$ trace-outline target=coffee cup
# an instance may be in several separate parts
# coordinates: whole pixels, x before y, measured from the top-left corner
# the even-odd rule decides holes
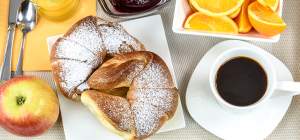
[[[277,77],[276,70],[269,57],[265,55],[262,51],[257,50],[250,47],[238,47],[236,48],[228,49],[223,51],[216,57],[214,62],[211,67],[209,75],[209,85],[213,95],[218,103],[223,107],[227,109],[240,111],[244,110],[248,110],[256,108],[262,105],[266,102],[272,97],[278,95],[278,93],[285,94],[298,95],[300,92],[300,82],[284,81],[279,81]],[[286,92],[274,92],[278,90]]]

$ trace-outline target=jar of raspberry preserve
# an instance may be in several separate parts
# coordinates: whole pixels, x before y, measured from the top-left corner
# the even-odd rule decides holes
[[[171,0],[98,0],[104,12],[112,17],[123,18],[135,18],[145,16],[149,14],[153,13],[157,11],[169,2]]]

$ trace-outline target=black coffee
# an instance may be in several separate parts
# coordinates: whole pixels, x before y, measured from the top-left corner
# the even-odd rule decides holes
[[[244,57],[238,57],[230,60],[223,64],[218,70],[216,80],[216,84],[218,92],[223,99],[229,103],[233,105],[240,106],[247,106],[253,104],[262,98],[266,91],[267,87],[267,76],[264,70],[259,63],[255,61],[250,58]]]

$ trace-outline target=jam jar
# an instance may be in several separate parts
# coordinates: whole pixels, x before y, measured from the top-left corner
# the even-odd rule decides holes
[[[98,0],[101,6],[105,13],[113,17],[122,18],[122,17],[127,18],[133,18],[140,17],[153,13],[157,11],[169,2],[171,0]]]

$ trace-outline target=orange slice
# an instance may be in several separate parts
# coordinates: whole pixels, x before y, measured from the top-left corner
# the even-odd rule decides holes
[[[240,33],[246,33],[250,31],[252,27],[252,26],[248,18],[248,7],[250,3],[251,2],[254,0],[245,0],[244,4],[242,5],[242,9],[240,13],[236,19],[235,20],[238,26],[238,29]]]
[[[272,8],[271,9],[275,12],[277,9],[279,4],[279,0],[257,0],[260,4],[266,7]]]
[[[255,29],[260,33],[267,36],[273,36],[278,34],[284,31],[286,27],[286,25],[284,21],[274,12],[269,8],[262,6],[261,4],[257,2],[254,2],[250,4],[248,8],[248,14],[250,22]]]
[[[228,16],[233,19],[234,18],[235,18],[240,14],[241,8],[242,7],[239,8],[233,13]]]
[[[245,0],[189,0],[190,4],[197,10],[202,13],[206,15],[213,16],[222,16],[229,15],[235,12],[240,8],[244,1]]]
[[[190,3],[189,2],[190,9],[191,7],[192,12],[197,12],[197,9],[193,7],[194,6]]]
[[[191,30],[196,30],[210,32],[226,33],[233,34],[237,34],[238,32],[238,28],[235,22],[230,18],[226,16],[219,16],[217,17],[205,15],[199,12],[196,12],[188,17],[184,25],[184,28]]]

